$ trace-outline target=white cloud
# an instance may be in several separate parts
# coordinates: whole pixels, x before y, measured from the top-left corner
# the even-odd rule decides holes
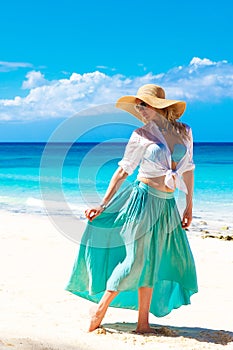
[[[103,65],[99,65],[95,67],[98,69],[100,69],[112,71],[116,71],[116,68],[112,67],[110,67]]]
[[[0,100],[0,120],[31,120],[41,118],[50,118],[69,117],[82,110],[92,107],[110,103],[113,104],[121,95],[135,94],[138,88],[143,84],[152,83],[160,85],[164,87],[167,94],[167,98],[176,99],[183,99],[191,103],[196,101],[200,101],[214,103],[227,97],[233,99],[233,64],[224,61],[214,62],[206,58],[202,59],[194,57],[188,65],[175,67],[168,71],[158,74],[149,73],[142,76],[128,77],[118,74],[111,76],[98,71],[83,74],[73,73],[67,78],[63,78],[58,80],[46,80],[43,74],[38,71],[31,71],[26,75],[26,79],[21,86],[25,89],[29,89],[28,94],[24,97],[16,96],[11,99],[4,99]]]
[[[0,61],[0,72],[8,72],[14,70],[16,70],[20,68],[32,68],[33,65],[29,63],[25,62],[12,62],[4,61]]]
[[[25,89],[31,89],[40,86],[48,84],[49,82],[45,80],[44,75],[39,71],[31,71],[26,74],[26,76],[27,80],[24,81],[22,85],[22,88]]]
[[[146,68],[143,63],[138,63],[138,67],[139,67],[145,72],[147,70],[147,66]]]
[[[199,57],[195,57],[191,60],[190,65],[190,66],[194,65],[195,66],[203,66],[216,65],[216,62],[212,61],[211,60],[206,58],[202,59],[198,58]]]

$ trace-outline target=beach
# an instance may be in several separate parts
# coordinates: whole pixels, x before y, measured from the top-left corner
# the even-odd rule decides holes
[[[232,194],[233,144],[195,144],[195,181],[193,223],[187,233],[196,264],[199,290],[191,299],[191,305],[175,310],[165,317],[159,319],[150,314],[150,323],[156,329],[156,334],[140,335],[133,332],[136,327],[137,311],[112,308],[110,307],[103,321],[101,328],[92,333],[87,332],[90,309],[94,304],[65,291],[85,224],[84,208],[99,202],[105,192],[111,177],[117,166],[117,162],[126,145],[120,144],[75,144],[66,155],[67,144],[52,144],[49,154],[44,155],[45,144],[10,143],[1,145],[0,202],[1,267],[0,294],[0,349],[46,350],[125,349],[187,349],[191,350],[208,349],[233,349],[233,297],[233,257],[232,253],[233,243]],[[185,197],[177,191],[176,198],[182,216]],[[130,177],[127,186],[133,183],[136,173]]]
[[[218,222],[216,217],[205,222],[196,217],[188,233],[189,241],[196,263],[198,278],[199,292],[191,298],[192,304],[173,311],[165,317],[159,319],[150,314],[150,323],[158,331],[154,334],[142,335],[132,333],[136,326],[137,311],[109,308],[101,328],[91,333],[87,332],[89,317],[89,310],[94,304],[71,294],[64,290],[70,274],[77,251],[78,245],[65,237],[60,233],[47,216],[24,213],[17,213],[0,211],[0,221],[1,243],[0,249],[1,259],[1,278],[0,349],[49,350],[110,349],[190,349],[194,350],[203,349],[233,349],[233,324],[232,320],[233,308],[233,283],[232,279],[233,271],[233,257],[232,253],[233,241],[214,238],[212,236],[232,236],[232,225],[225,217],[223,222]],[[204,239],[207,234],[212,237]]]

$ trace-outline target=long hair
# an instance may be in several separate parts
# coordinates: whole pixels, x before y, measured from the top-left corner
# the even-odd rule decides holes
[[[169,129],[173,132],[175,132],[179,134],[186,139],[188,139],[189,138],[187,129],[185,124],[181,122],[180,122],[176,120],[180,117],[177,114],[176,109],[171,107],[169,107],[158,110],[164,118],[163,117],[162,123],[163,123],[165,128]]]

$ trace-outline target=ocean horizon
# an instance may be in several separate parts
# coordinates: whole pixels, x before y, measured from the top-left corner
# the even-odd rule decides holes
[[[20,213],[27,213],[41,215],[46,215],[45,202],[56,203],[52,206],[58,215],[65,215],[74,214],[82,220],[84,216],[84,209],[90,205],[100,201],[106,190],[112,175],[117,168],[117,164],[123,155],[126,143],[120,142],[115,143],[107,142],[80,142],[76,143],[62,142],[57,143],[37,142],[0,142],[0,200],[1,210]],[[194,142],[195,177],[194,196],[194,214],[201,218],[212,217],[223,219],[233,208],[233,142]],[[132,184],[136,178],[137,170],[133,175],[129,176],[122,187]],[[176,193],[182,208],[185,196],[181,193]],[[60,204],[66,202],[66,207]]]

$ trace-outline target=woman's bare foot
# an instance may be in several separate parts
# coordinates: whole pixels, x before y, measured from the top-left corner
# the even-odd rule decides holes
[[[150,333],[157,333],[156,329],[149,326],[145,326],[147,327],[138,327],[136,328],[135,333],[141,334]]]
[[[90,312],[91,318],[90,325],[88,331],[89,332],[91,332],[97,329],[100,325],[103,319],[106,312],[107,311],[102,308],[102,311],[101,308],[97,306],[91,308]]]

